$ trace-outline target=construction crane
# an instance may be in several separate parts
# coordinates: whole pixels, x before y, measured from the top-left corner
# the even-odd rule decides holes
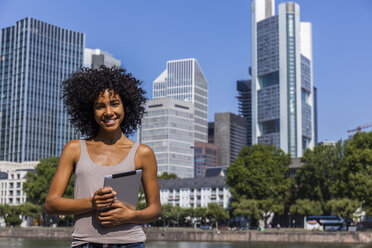
[[[348,133],[355,132],[359,132],[363,129],[370,127],[372,127],[372,123],[367,123],[369,124],[366,124],[358,126],[354,129],[347,130]]]

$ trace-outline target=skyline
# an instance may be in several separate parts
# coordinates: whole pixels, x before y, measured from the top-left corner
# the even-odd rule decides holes
[[[97,1],[84,1],[74,2],[70,0],[62,2],[34,1],[18,1],[2,0],[0,4],[0,27],[5,28],[28,16],[57,26],[86,34],[86,48],[105,50],[122,61],[122,65],[144,83],[148,99],[152,98],[152,83],[163,70],[167,60],[190,58],[197,58],[209,85],[208,120],[213,121],[214,113],[229,112],[238,113],[236,81],[249,78],[247,68],[251,65],[250,20],[250,1],[208,1],[198,2],[194,0],[184,2],[162,1],[145,3],[115,1],[109,6]],[[296,0],[300,7],[301,22],[311,22],[313,26],[314,84],[318,90],[318,130],[319,141],[345,139],[348,135],[347,130],[355,128],[360,125],[372,122],[372,100],[369,95],[372,89],[372,84],[368,84],[368,69],[372,67],[372,62],[367,57],[371,50],[372,36],[369,25],[372,21],[372,2],[367,0],[357,0],[350,4],[346,1],[324,1],[316,0],[312,1]],[[276,1],[276,14],[278,4],[286,1]]]

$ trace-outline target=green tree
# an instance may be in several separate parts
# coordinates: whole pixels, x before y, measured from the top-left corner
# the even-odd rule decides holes
[[[35,167],[35,173],[30,171],[27,175],[26,181],[23,185],[23,189],[27,196],[27,201],[31,203],[39,206],[42,210],[43,218],[45,213],[44,206],[45,201],[48,193],[49,187],[58,167],[58,163],[59,159],[56,157],[41,159],[39,164]],[[74,198],[74,176],[72,175],[65,190],[64,197],[69,198]],[[73,216],[67,216],[62,218],[72,219],[73,219]]]
[[[214,220],[216,225],[216,229],[218,230],[218,223],[229,218],[229,212],[221,206],[216,203],[209,203],[206,212],[206,216]]]
[[[192,222],[193,212],[193,208],[181,208],[180,217],[179,221],[181,226],[189,226]]]
[[[30,203],[27,203],[19,205],[20,211],[23,216],[29,217],[34,219],[38,219],[42,216],[41,215],[42,210],[40,206],[35,204]]]
[[[138,198],[136,209],[138,210],[142,210],[146,208],[146,200],[144,192],[142,185],[140,187]]]
[[[344,146],[340,140],[336,145],[320,146],[316,146],[313,150],[307,149],[302,158],[303,167],[296,171],[294,197],[296,199],[307,199],[313,201],[318,201],[324,205],[326,202],[334,197],[342,197],[344,193],[344,185],[342,179],[341,170],[344,166]]]
[[[175,225],[179,226],[180,224],[185,222],[185,218],[186,218],[188,214],[186,209],[182,208],[179,206],[173,206],[172,210],[171,208],[171,213],[170,218],[172,223]]]
[[[304,216],[309,216],[322,215],[323,213],[322,206],[320,202],[318,201],[312,201],[308,199],[298,199],[295,204],[291,205],[290,210],[290,214],[292,215],[296,215],[296,214]]]
[[[205,220],[206,216],[206,212],[207,208],[199,207],[197,207],[193,209],[193,215],[197,220],[198,221],[201,223],[203,223]]]
[[[0,217],[4,219],[5,219],[5,218],[9,212],[10,210],[10,208],[11,206],[7,204],[1,204],[0,207]]]
[[[0,218],[4,219],[5,221],[6,216],[9,214],[10,210],[10,205],[8,204],[1,204],[0,207]]]
[[[177,175],[173,173],[164,172],[164,173],[159,176],[158,175],[158,179],[165,179],[163,180],[176,179],[177,177]]]
[[[259,201],[255,200],[250,200],[244,199],[239,202],[232,202],[231,206],[233,210],[233,215],[236,216],[243,216],[247,219],[245,220],[253,219],[257,220],[264,215],[259,205]],[[248,226],[248,222],[247,220],[247,224]]]
[[[372,139],[372,132],[367,133],[365,132],[359,132],[354,135],[352,139],[347,141],[345,147],[345,160],[346,166],[343,168],[342,172],[344,176],[344,188],[347,193],[347,197],[351,199],[356,199],[363,203],[363,207],[367,211],[372,208]]]
[[[169,223],[172,217],[172,213],[173,205],[169,203],[167,204],[162,205],[161,220],[162,218],[163,226],[169,226]]]
[[[9,205],[4,208],[5,212],[5,216],[4,219],[7,226],[17,226],[21,224],[22,223],[21,214],[21,208],[18,206],[9,206]]]
[[[352,218],[357,209],[361,205],[359,201],[357,200],[351,200],[347,198],[342,198],[344,199],[333,199],[327,202],[326,207],[331,214],[333,215],[340,216],[344,218]]]
[[[50,184],[57,169],[58,163],[58,157],[50,157],[52,158],[41,159],[39,164],[35,167],[35,173],[31,172],[28,172],[26,181],[23,185],[23,189],[27,196],[27,201],[40,206],[44,205],[46,197],[47,196]],[[66,189],[64,196],[68,198],[73,198],[74,186],[73,177],[71,177]]]
[[[263,212],[263,216],[268,216],[269,212],[279,213],[283,213],[285,203],[289,197],[289,190],[291,183],[291,179],[287,177],[288,167],[291,161],[290,156],[286,154],[281,150],[275,146],[258,144],[259,145],[246,146],[241,150],[237,158],[227,170],[227,184],[232,194],[237,200],[238,202],[244,200],[257,200],[260,208]]]
[[[3,217],[6,223],[6,225],[11,226],[17,226],[21,224],[22,220],[21,216],[29,217],[35,219],[36,219],[40,218],[41,214],[41,207],[37,205],[29,203],[13,206],[9,205],[0,205],[0,213],[1,217]]]

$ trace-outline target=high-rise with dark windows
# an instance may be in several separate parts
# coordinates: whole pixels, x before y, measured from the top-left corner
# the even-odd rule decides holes
[[[246,121],[244,117],[228,112],[224,113],[215,113],[214,132],[215,141],[214,143],[217,147],[217,158],[219,166],[230,166],[234,161],[237,157],[240,151],[246,144]]]
[[[61,82],[82,66],[85,41],[85,34],[62,28],[31,18],[26,18],[19,21],[13,26],[2,29],[0,39],[0,160],[20,162],[27,161],[33,161],[52,156],[59,156],[66,142],[77,136],[68,119],[61,97]]]
[[[246,145],[250,146],[251,144],[252,146],[252,99],[251,84],[251,80],[238,80],[237,82],[237,86],[238,96],[237,96],[239,107],[239,114],[245,118],[246,120],[246,132],[247,138]]]
[[[312,62],[312,32],[311,23],[300,22],[300,6],[293,2],[279,3],[278,14],[275,16],[275,0],[252,0],[252,82],[252,143],[272,144],[280,148],[293,157],[301,157],[305,149],[313,147],[315,142],[313,69]]]

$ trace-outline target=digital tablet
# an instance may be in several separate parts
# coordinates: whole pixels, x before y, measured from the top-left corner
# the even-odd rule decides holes
[[[139,191],[141,181],[142,173],[142,169],[132,171],[109,175],[106,176],[104,180],[104,187],[108,186],[112,188],[116,192],[116,196],[118,200],[125,204],[128,208],[135,209],[137,204]]]

